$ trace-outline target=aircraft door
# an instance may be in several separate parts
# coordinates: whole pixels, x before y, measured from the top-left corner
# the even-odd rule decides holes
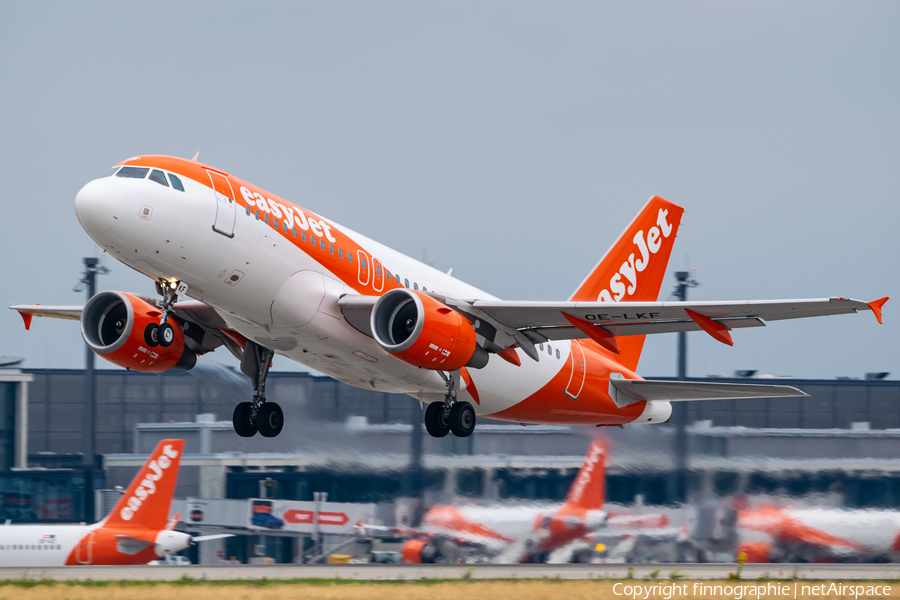
[[[88,565],[92,564],[92,555],[95,533],[92,531],[82,538],[79,543],[76,554],[76,560],[78,564],[84,565]]]
[[[368,285],[370,277],[369,272],[369,256],[362,250],[357,250],[358,266],[358,280],[361,285]]]
[[[571,340],[570,345],[570,355],[569,364],[571,376],[564,394],[574,400],[576,400],[582,389],[585,381],[586,370],[585,365],[586,358],[583,349],[579,340]]]
[[[378,260],[373,257],[372,259],[372,263],[374,271],[373,276],[373,289],[378,292],[382,291],[384,284],[384,269],[382,264]]]
[[[207,170],[212,186],[216,203],[216,215],[213,230],[232,239],[234,235],[234,225],[236,217],[236,203],[234,200],[234,194],[228,179],[222,175],[213,171]]]

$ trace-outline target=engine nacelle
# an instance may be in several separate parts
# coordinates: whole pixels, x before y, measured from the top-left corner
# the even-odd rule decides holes
[[[402,548],[402,557],[404,564],[427,564],[434,563],[438,555],[436,548],[426,540],[416,539],[406,541]]]
[[[370,325],[375,339],[384,350],[406,363],[423,368],[445,371],[453,371],[465,366],[480,368],[487,364],[488,355],[476,342],[476,333],[471,323],[461,314],[452,308],[425,294],[403,288],[397,288],[386,293],[377,301],[371,313]]]
[[[93,352],[116,365],[137,371],[159,373],[175,368],[187,370],[194,366],[197,356],[186,347],[182,330],[174,320],[168,319],[174,329],[175,339],[169,347],[160,346],[150,347],[145,340],[145,330],[150,325],[159,323],[161,310],[136,296],[127,292],[105,291],[97,294],[90,299],[82,311],[81,328],[83,339]]]

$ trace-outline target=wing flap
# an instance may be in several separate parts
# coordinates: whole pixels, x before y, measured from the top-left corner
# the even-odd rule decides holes
[[[605,326],[603,328],[615,337],[680,332],[701,331],[700,325],[691,320],[686,321],[667,321],[644,323],[635,323]],[[574,327],[538,327],[530,330],[543,337],[547,341],[582,339],[586,337],[581,331]],[[753,327],[764,327],[765,323],[757,317],[746,318],[722,319],[718,321],[730,329]]]
[[[641,401],[695,401],[712,400],[804,397],[809,395],[794,387],[783,385],[744,384],[682,381],[628,380],[614,374],[610,379],[609,394],[620,408]]]

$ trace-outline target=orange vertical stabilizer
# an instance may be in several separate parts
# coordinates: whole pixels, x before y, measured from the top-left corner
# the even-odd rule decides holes
[[[168,439],[160,441],[142,468],[132,481],[127,490],[103,523],[103,527],[122,528],[144,528],[154,530],[162,530],[166,528],[184,447],[184,440]]]
[[[665,279],[669,260],[683,213],[683,208],[658,196],[653,196],[573,294],[569,301],[582,302],[600,302],[657,301],[662,284]],[[615,339],[621,351],[618,355],[605,349],[610,358],[632,371],[636,371],[644,341],[644,336],[629,336]]]

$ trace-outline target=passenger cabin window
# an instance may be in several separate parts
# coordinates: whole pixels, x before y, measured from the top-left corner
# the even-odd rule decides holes
[[[410,287],[408,279],[404,279],[404,285],[407,289],[408,288]]]
[[[153,170],[150,175],[149,179],[166,187],[170,187],[163,172],[159,170]]]
[[[293,237],[296,238],[298,234],[297,231],[296,226],[292,231]]]
[[[338,250],[338,254],[339,258],[343,259],[343,251],[340,247]]]
[[[324,251],[325,249],[325,240],[320,238],[320,249]]]
[[[347,255],[348,262],[352,264],[353,261],[352,252],[348,252]]]
[[[113,175],[117,172],[120,167],[114,167],[110,169],[101,177],[108,177]]]
[[[560,353],[558,349],[555,352],[556,358],[559,359],[560,359]]]
[[[365,269],[369,268],[367,266],[367,262],[365,257],[360,257],[361,264],[361,268],[365,270]]]
[[[304,243],[306,241],[307,237],[305,231],[301,231],[301,239]]]
[[[333,244],[329,244],[329,248],[330,254],[332,254],[333,255],[335,251]]]
[[[381,276],[381,269],[380,265],[376,265],[375,269],[376,273],[377,276]]]
[[[177,190],[182,192],[186,191],[180,179],[175,174],[170,173],[168,174],[172,184],[172,187]]]
[[[150,170],[149,168],[139,167],[131,167],[127,166],[121,168],[116,174],[117,177],[127,178],[144,179]]]
[[[414,290],[418,290],[419,288],[417,283],[415,281],[413,284],[414,288]]]
[[[246,214],[247,216],[251,216],[251,211],[248,205],[247,207],[245,207]]]

